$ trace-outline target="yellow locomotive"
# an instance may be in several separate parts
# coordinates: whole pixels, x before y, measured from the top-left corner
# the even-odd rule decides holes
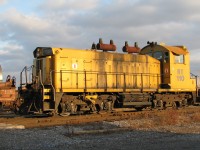
[[[19,89],[20,98],[19,109],[20,113],[49,113],[72,114],[101,111],[110,111],[116,108],[126,108],[124,107],[134,108],[138,110],[148,107],[157,107],[161,108],[170,106],[179,107],[193,102],[196,96],[196,80],[190,78],[190,74],[189,53],[185,47],[178,46],[176,47],[160,45],[152,42],[142,49],[140,50],[136,44],[134,47],[130,47],[127,42],[123,48],[124,53],[115,53],[116,47],[111,39],[110,44],[104,44],[100,38],[98,45],[93,44],[92,48],[88,50],[65,48],[37,47],[34,51],[34,60],[32,68],[32,79],[31,83],[27,83],[27,68],[24,68],[21,75],[25,72],[25,83],[22,81],[23,77],[21,77],[21,83]]]

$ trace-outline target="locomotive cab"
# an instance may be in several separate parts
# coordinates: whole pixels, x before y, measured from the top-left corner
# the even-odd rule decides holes
[[[152,42],[141,50],[140,54],[145,54],[153,57],[159,60],[160,61],[161,81],[160,88],[165,89],[172,89],[176,91],[194,90],[195,90],[195,79],[191,79],[190,76],[190,64],[189,53],[185,46],[173,46],[159,45],[155,43]]]

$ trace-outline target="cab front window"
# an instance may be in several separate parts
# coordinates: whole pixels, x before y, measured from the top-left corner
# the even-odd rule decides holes
[[[150,56],[152,57],[153,56],[152,52],[146,54]]]
[[[162,52],[158,51],[156,52],[154,52],[154,56],[153,57],[159,60],[162,60],[163,59],[163,55]]]

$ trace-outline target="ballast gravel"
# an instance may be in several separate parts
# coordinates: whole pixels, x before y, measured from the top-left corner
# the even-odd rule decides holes
[[[5,150],[62,150],[64,149],[69,150],[113,150],[131,150],[135,149],[138,150],[142,149],[151,150],[161,149],[167,150],[172,149],[181,150],[185,149],[200,150],[200,134],[191,133],[189,134],[155,131],[136,130],[134,129],[122,128],[117,125],[104,122],[102,123],[95,123],[83,125],[69,126],[60,126],[40,128],[26,129],[0,129],[0,149]]]

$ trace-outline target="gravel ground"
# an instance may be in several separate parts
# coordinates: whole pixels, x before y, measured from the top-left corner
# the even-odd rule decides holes
[[[76,149],[76,150],[83,149],[91,150],[102,149],[116,150],[139,149],[150,149],[165,149],[163,150],[173,149],[180,150],[185,149],[200,150],[200,113],[199,108],[175,110],[171,109],[163,111],[154,111],[150,113],[140,113],[133,118],[117,120],[110,122],[106,121],[100,122],[75,125],[68,125],[49,127],[33,128],[29,129],[19,125],[28,120],[34,123],[33,119],[1,119],[0,124],[0,150],[22,149],[26,150],[55,150],[67,149],[71,150]],[[51,118],[52,120],[56,121],[58,118]],[[37,123],[38,120],[34,122]]]
[[[25,129],[2,129],[0,136],[0,149],[8,150],[19,149],[28,149],[30,150],[35,149],[50,150],[57,149],[55,150],[67,149],[71,150],[76,149],[76,150],[83,149],[93,149],[91,150],[100,149],[111,149],[115,150],[132,149],[178,149],[182,150],[183,149],[200,149],[200,134],[191,133],[189,134],[167,132],[149,131],[139,131],[134,129],[120,130],[123,129],[118,126],[108,123],[105,122],[101,123],[95,123],[86,125],[72,126],[61,126],[41,128]]]

